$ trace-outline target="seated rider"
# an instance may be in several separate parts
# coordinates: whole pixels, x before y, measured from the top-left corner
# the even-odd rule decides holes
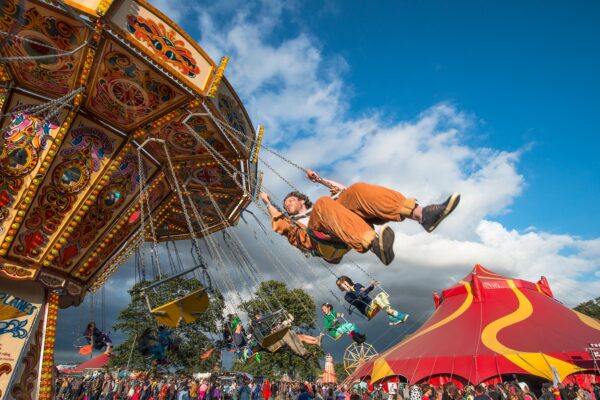
[[[400,193],[384,187],[363,183],[355,183],[348,187],[336,182],[320,178],[316,172],[307,169],[307,176],[311,181],[320,183],[330,188],[333,195],[339,194],[337,200],[327,197],[320,197],[313,206],[308,196],[299,192],[291,192],[285,197],[283,206],[292,219],[291,221],[273,206],[267,193],[261,193],[261,197],[272,219],[272,228],[278,233],[287,237],[290,244],[306,252],[314,251],[315,246],[306,228],[319,232],[335,236],[349,247],[361,253],[372,250],[384,265],[388,265],[393,261],[394,255],[393,249],[394,231],[386,225],[377,234],[372,226],[392,221],[401,221],[406,218],[418,221],[427,232],[432,232],[456,207],[460,200],[460,194],[454,193],[443,203],[420,207],[414,198],[406,198]],[[324,260],[332,263],[340,263],[340,256]]]
[[[108,335],[97,328],[95,322],[91,321],[93,322],[89,322],[83,334],[86,339],[87,343],[92,345],[94,350],[100,350],[106,346],[106,353],[112,353],[112,341]]]
[[[166,355],[166,351],[172,347],[174,343],[170,336],[170,331],[161,325],[159,328],[158,337],[153,334],[151,328],[146,328],[141,335],[138,341],[138,349],[143,356],[151,356],[153,360],[160,364],[167,364],[168,362]]]
[[[319,337],[315,337],[308,335],[300,334],[289,328],[288,330],[282,339],[270,346],[265,349],[271,352],[275,352],[286,345],[294,353],[304,358],[308,358],[313,355],[306,350],[303,343],[316,345],[320,346],[321,340],[321,334]],[[260,312],[255,312],[254,319],[249,322],[251,329],[261,329],[261,334],[264,335],[271,332],[263,332],[263,326],[258,322],[261,320],[262,316]],[[273,326],[274,330],[282,329],[280,325]]]
[[[381,308],[388,314],[389,325],[396,325],[405,322],[408,318],[409,314],[404,314],[391,308],[389,301],[389,295],[383,291],[372,298],[368,294],[381,283],[375,281],[371,281],[368,287],[364,287],[361,283],[355,283],[347,276],[340,276],[335,282],[341,291],[345,292],[344,299],[370,320]]]
[[[267,350],[273,352],[285,346],[297,355],[305,359],[310,358],[313,354],[307,350],[304,344],[308,344],[320,346],[323,333],[316,337],[298,333],[290,328],[283,337],[283,338],[273,345],[268,347]]]
[[[348,322],[342,323],[337,319],[344,316],[336,311],[330,303],[325,303],[320,307],[324,316],[324,325],[325,329],[330,336],[336,340],[346,333],[355,342],[360,344],[366,341],[366,335],[360,333],[354,324]]]
[[[231,332],[231,337],[232,339],[231,344],[234,348],[238,358],[244,361],[248,360],[254,353],[253,348],[253,343],[249,340],[249,336],[246,332],[244,328],[240,318],[236,315],[237,316],[230,316],[229,324],[229,328]]]
[[[223,342],[224,342],[227,349],[227,351],[231,352],[235,351],[235,347],[233,343],[233,338],[231,329],[230,324],[228,320],[223,321],[223,333],[222,331],[223,338]]]

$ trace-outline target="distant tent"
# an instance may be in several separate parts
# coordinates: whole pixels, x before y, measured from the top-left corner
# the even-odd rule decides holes
[[[98,370],[107,367],[109,362],[109,358],[106,353],[103,353],[98,356],[94,358],[80,364],[74,368],[60,371],[60,373],[67,374],[75,374],[82,373],[86,370]]]
[[[437,310],[416,332],[396,345],[360,366],[348,377],[346,383],[368,376],[375,382],[391,376],[400,376],[412,383],[430,382],[436,385],[451,381],[460,385],[497,382],[514,379],[513,374],[540,380],[552,382],[556,373],[562,382],[577,382],[582,384],[596,378],[600,373],[591,356],[586,350],[592,343],[600,343],[600,322],[568,308],[555,299],[545,277],[536,283],[510,278],[492,272],[477,264],[472,272],[455,285],[443,291],[441,296],[433,295]]]

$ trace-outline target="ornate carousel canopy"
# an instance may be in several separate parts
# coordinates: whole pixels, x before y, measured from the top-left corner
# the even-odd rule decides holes
[[[199,217],[192,221],[194,236],[206,235],[236,222],[242,209],[249,204],[256,182],[256,134],[241,101],[223,75],[227,58],[218,65],[179,27],[143,0],[103,1],[85,0],[64,2],[10,0],[2,2],[0,12],[0,115],[2,147],[0,157],[0,275],[11,280],[37,280],[49,289],[62,289],[61,306],[80,302],[86,289],[100,285],[133,252],[147,226],[140,227],[139,184],[144,181],[158,241],[190,238],[190,233],[174,183],[175,178],[184,189],[188,213]]]

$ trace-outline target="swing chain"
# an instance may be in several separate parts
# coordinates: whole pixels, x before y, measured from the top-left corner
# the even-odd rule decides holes
[[[162,272],[160,268],[160,261],[158,258],[157,242],[155,229],[151,213],[151,209],[148,190],[145,186],[146,181],[144,170],[144,166],[141,154],[142,150],[141,145],[138,149],[138,172],[140,183],[139,181],[140,211],[140,224],[142,232],[142,240],[144,240],[146,226],[145,228],[144,211],[144,203],[146,203],[148,213],[152,239],[151,254],[151,258],[153,262],[153,266],[158,274],[159,279],[162,279]],[[144,258],[144,245],[142,242],[141,251],[142,258]]]

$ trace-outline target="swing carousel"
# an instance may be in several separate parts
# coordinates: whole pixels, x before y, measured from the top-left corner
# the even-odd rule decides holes
[[[80,304],[88,291],[96,291],[145,240],[159,242],[202,238],[236,223],[258,187],[256,165],[262,129],[257,134],[238,96],[223,75],[228,59],[215,64],[196,42],[160,12],[143,0],[72,0],[60,1],[8,0],[0,4],[0,122],[2,126],[0,164],[0,345],[3,355],[0,365],[0,397],[13,399],[50,398],[58,309]],[[150,305],[152,313],[169,325],[199,317],[184,311],[205,305],[206,296],[198,291],[175,299],[172,304]],[[225,126],[236,130],[235,142],[225,131]]]

